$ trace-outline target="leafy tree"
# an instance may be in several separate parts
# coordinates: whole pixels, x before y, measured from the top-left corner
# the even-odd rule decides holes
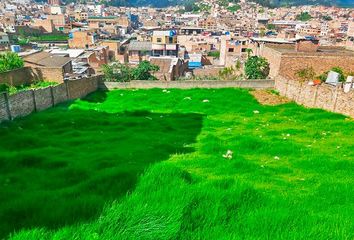
[[[139,65],[135,68],[133,69],[132,74],[134,80],[157,80],[157,78],[151,74],[159,70],[159,67],[150,63],[151,62],[145,61],[143,61],[139,63]]]
[[[212,52],[208,52],[208,56],[216,58],[220,58],[220,51],[210,51]]]
[[[122,64],[117,62],[115,62],[109,65],[103,65],[102,70],[104,74],[104,77],[105,81],[118,82],[127,82],[133,80],[156,80],[156,77],[153,76],[153,73],[159,70],[158,66],[154,65],[147,61],[142,61],[137,67],[133,68],[126,64]]]
[[[322,19],[325,21],[329,21],[333,20],[331,16],[325,15],[327,16],[323,16]]]
[[[308,21],[313,17],[308,13],[308,12],[302,12],[302,13],[296,16],[296,19],[300,21],[305,21],[303,22]]]
[[[277,27],[273,24],[268,24],[267,27],[268,30],[275,30],[276,28]]]
[[[265,58],[256,56],[251,56],[253,57],[249,57],[245,64],[245,73],[247,78],[250,79],[263,79],[267,77],[268,77],[269,73],[270,70],[268,61]]]
[[[0,73],[23,67],[24,66],[24,62],[22,58],[17,55],[16,53],[10,52],[6,52],[2,54],[0,54]]]

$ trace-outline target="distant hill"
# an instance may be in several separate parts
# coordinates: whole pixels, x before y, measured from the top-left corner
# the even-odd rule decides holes
[[[354,7],[354,1],[352,0],[253,0],[253,1],[265,6],[270,6],[274,7],[281,6],[289,6],[308,5],[323,5],[330,6],[349,7]]]
[[[272,7],[285,6],[311,5],[324,5],[331,6],[350,7],[354,8],[354,0],[250,0],[256,2],[264,6]],[[193,2],[196,0],[105,0],[109,5],[120,6],[149,6],[161,8],[164,7],[179,5],[183,5],[187,3]],[[73,2],[76,0],[66,0],[66,2]],[[38,2],[42,2],[46,0],[34,0]]]

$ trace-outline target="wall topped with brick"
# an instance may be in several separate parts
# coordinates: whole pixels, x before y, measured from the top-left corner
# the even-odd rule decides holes
[[[315,108],[319,108],[330,111],[343,114],[354,118],[354,89],[348,93],[344,93],[343,89],[341,85],[335,86],[324,84],[316,86],[311,86],[306,83],[308,82],[302,82],[295,80],[291,80],[281,76],[275,77],[275,88],[279,91],[281,95],[285,96],[294,101],[298,103],[307,107]]]

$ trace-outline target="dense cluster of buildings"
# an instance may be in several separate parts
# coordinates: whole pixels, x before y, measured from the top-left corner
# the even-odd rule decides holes
[[[26,64],[34,64],[38,67],[62,68],[62,79],[76,78],[98,73],[103,65],[114,61],[134,65],[144,60],[150,61],[160,67],[157,77],[162,80],[174,80],[186,76],[210,76],[217,73],[222,68],[232,66],[237,62],[243,63],[251,50],[253,54],[266,56],[268,48],[293,51],[300,53],[305,51],[307,55],[326,57],[326,51],[330,55],[345,52],[350,57],[354,48],[354,10],[349,8],[309,6],[269,9],[248,1],[242,0],[238,3],[213,0],[198,1],[194,6],[204,6],[199,10],[189,11],[181,6],[162,9],[147,7],[115,7],[102,5],[93,1],[86,4],[71,4],[63,5],[60,0],[48,0],[45,4],[27,0],[5,0],[0,2],[0,49],[4,51],[14,49],[25,59]],[[272,55],[269,59],[274,67],[280,60]],[[329,48],[333,50],[320,51]],[[20,44],[20,48],[13,47]]]

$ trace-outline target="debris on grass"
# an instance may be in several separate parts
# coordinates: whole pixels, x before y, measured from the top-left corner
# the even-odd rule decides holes
[[[232,159],[233,157],[233,151],[229,150],[227,150],[226,154],[223,154],[222,156],[227,159]]]

